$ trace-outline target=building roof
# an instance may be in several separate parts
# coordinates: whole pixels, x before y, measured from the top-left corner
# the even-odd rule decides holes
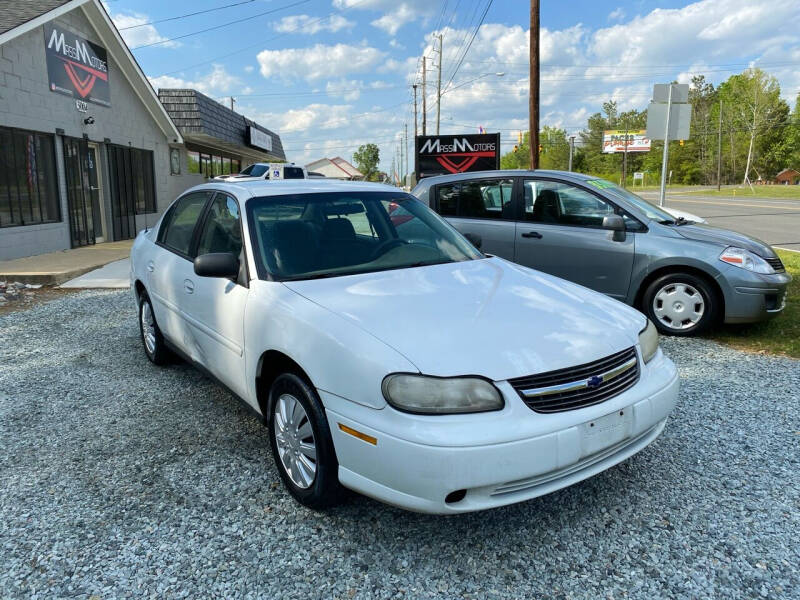
[[[183,141],[178,130],[169,117],[144,73],[99,0],[30,0],[23,2],[16,0],[0,0],[0,45],[28,32],[62,15],[74,10],[80,9],[93,28],[99,40],[154,120],[171,143],[179,143]]]
[[[285,155],[279,135],[253,121],[194,89],[159,89],[158,94],[159,99],[186,141],[237,154],[246,154],[258,161],[271,160],[286,160]],[[270,137],[272,141],[272,152],[263,149],[250,146],[247,137],[247,126],[256,128]]]
[[[350,163],[344,159],[340,157],[336,157],[330,160],[338,166],[353,177],[364,177],[363,173],[362,173],[354,166]]]
[[[312,162],[306,165],[307,171],[315,171],[319,172],[327,177],[341,179],[357,179],[365,177],[357,168],[341,157],[336,157],[332,159],[324,158]]]
[[[57,9],[68,3],[75,3],[70,0],[42,0],[22,2],[18,0],[0,0],[0,33],[4,33]]]
[[[792,168],[785,168],[776,175],[776,179],[782,177],[780,176],[793,177],[799,175],[800,175],[800,172]]]

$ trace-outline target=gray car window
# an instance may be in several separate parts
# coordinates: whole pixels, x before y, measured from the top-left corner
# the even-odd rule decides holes
[[[587,191],[567,183],[541,180],[526,180],[524,184],[524,195],[525,207],[524,220],[534,222],[586,227],[595,227],[600,228],[604,217],[615,213],[614,206],[591,193]]]
[[[438,190],[438,211],[442,216],[477,218],[484,219],[511,219],[510,209],[512,200],[513,179],[507,178],[498,179],[478,179],[439,185]]]

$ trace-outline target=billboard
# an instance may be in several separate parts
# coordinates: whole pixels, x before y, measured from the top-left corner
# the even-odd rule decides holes
[[[494,134],[478,134],[423,136],[417,136],[415,144],[415,170],[418,180],[429,176],[474,171],[500,169],[500,133]]]
[[[627,152],[648,152],[651,148],[651,141],[647,134],[646,130],[607,130],[603,132],[603,140],[602,153],[620,153],[625,152],[626,136],[627,134]]]
[[[48,75],[48,85],[51,91],[81,100],[108,107],[111,107],[107,55],[105,49],[50,21],[44,25],[45,51]]]

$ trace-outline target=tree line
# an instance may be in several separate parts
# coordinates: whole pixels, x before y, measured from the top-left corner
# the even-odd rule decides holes
[[[713,185],[717,183],[717,173],[722,184],[769,181],[784,168],[800,169],[800,92],[797,97],[793,111],[781,97],[779,84],[775,77],[758,68],[751,68],[729,78],[716,87],[700,75],[692,78],[689,94],[692,113],[689,139],[670,141],[669,166],[672,183]],[[603,130],[637,130],[646,128],[647,109],[619,112],[616,100],[602,104],[602,110],[589,117],[586,129],[577,134],[573,159],[573,170],[620,182],[623,154],[602,154]],[[561,128],[545,126],[540,133],[540,169],[567,170],[569,161],[569,143],[567,132]],[[649,152],[627,153],[627,184],[631,185],[634,172],[646,172],[647,183],[656,183],[660,178],[663,142],[653,140]],[[505,169],[530,168],[529,140],[527,132],[517,148],[501,157],[501,167]]]

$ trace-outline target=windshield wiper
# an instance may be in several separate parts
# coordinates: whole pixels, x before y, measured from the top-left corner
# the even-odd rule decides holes
[[[688,220],[686,218],[682,217],[678,217],[676,225],[677,224],[678,226],[685,225],[686,225],[694,223],[694,221]]]
[[[664,225],[672,225],[676,224],[676,221],[671,219],[661,219],[663,220],[659,220],[658,223]]]

